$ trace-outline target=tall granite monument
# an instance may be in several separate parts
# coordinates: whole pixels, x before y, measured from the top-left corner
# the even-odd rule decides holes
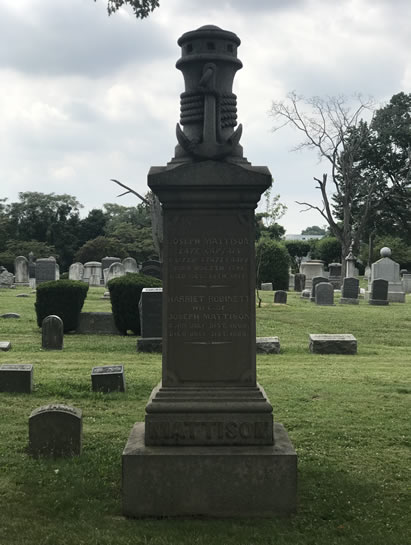
[[[271,185],[271,175],[266,167],[254,167],[245,159],[240,145],[241,125],[237,128],[236,97],[232,92],[233,78],[242,65],[236,54],[241,41],[235,34],[213,26],[206,26],[185,34],[177,41],[183,51],[176,67],[184,73],[185,89],[181,96],[181,126],[177,125],[177,144],[174,157],[165,167],[151,167],[147,183],[162,204],[164,220],[163,287],[163,349],[162,382],[153,390],[146,409],[145,423],[136,422],[123,453],[123,513],[128,516],[269,516],[294,512],[296,504],[297,457],[283,425],[273,422],[272,407],[256,378],[254,212],[261,195]]]

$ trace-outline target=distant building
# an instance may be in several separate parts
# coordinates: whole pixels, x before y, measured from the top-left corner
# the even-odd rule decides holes
[[[312,239],[320,239],[324,238],[325,235],[311,235],[293,234],[287,234],[289,235],[285,235],[284,239],[287,240],[302,240],[304,241]]]

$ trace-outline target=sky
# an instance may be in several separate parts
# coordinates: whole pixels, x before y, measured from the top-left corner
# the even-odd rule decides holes
[[[296,234],[309,225],[324,225],[324,219],[315,211],[306,212],[294,201],[305,201],[320,206],[320,196],[312,177],[321,177],[326,168],[313,150],[291,151],[301,140],[301,136],[289,127],[273,133],[273,119],[268,115],[272,102],[283,100],[291,90],[306,97],[362,94],[373,97],[378,106],[384,105],[398,91],[411,92],[411,1],[404,0],[160,0],[160,7],[144,20],[136,19],[128,7],[109,17],[105,0],[0,0],[0,197],[15,203],[20,192],[31,191],[74,195],[83,205],[82,216],[108,202],[134,207],[138,201],[134,195],[117,198],[122,191],[109,179],[116,178],[142,194],[147,190],[147,173],[151,166],[164,165],[173,157],[176,143],[175,126],[179,119],[179,96],[184,90],[182,74],[174,66],[181,53],[176,40],[184,33],[209,23],[236,33],[242,42],[237,52],[244,66],[235,76],[233,91],[237,94],[238,120],[243,126],[242,144],[245,156],[254,165],[267,165],[274,178],[273,191],[289,209],[280,221],[288,234]]]

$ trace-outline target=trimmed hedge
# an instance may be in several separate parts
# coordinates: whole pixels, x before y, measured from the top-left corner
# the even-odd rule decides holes
[[[114,278],[108,282],[108,288],[110,292],[110,296],[114,321],[117,328],[121,334],[126,335],[129,329],[136,335],[141,335],[139,311],[138,305],[143,288],[158,287],[162,287],[162,283],[159,279],[146,275],[138,273],[129,273],[120,277]]]
[[[43,319],[50,315],[57,315],[63,320],[64,332],[71,331],[77,329],[81,310],[83,306],[89,288],[88,284],[79,281],[69,280],[58,280],[56,281],[44,282],[37,287],[37,291],[35,307],[37,318],[37,325],[41,327]]]
[[[291,260],[288,252],[284,245],[273,240],[262,238],[256,245],[256,257],[257,279],[257,285],[260,290],[262,282],[267,283],[272,282],[274,290],[289,290],[289,268]]]

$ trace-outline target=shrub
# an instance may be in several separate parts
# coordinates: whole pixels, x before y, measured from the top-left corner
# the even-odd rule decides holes
[[[79,281],[67,280],[59,280],[57,281],[44,282],[37,287],[37,293],[35,307],[37,318],[37,325],[41,327],[43,319],[49,315],[57,315],[62,319],[64,327],[64,332],[71,331],[77,329],[81,310],[88,292],[88,284]]]
[[[323,261],[328,264],[334,262],[341,262],[341,258],[342,250],[340,242],[334,237],[329,236],[315,241],[312,247],[311,252],[311,257],[314,259],[319,259]]]
[[[133,331],[136,335],[140,335],[140,321],[138,305],[143,288],[156,287],[161,287],[162,283],[160,279],[138,273],[129,273],[120,277],[114,278],[107,283],[109,288],[113,314],[115,325],[121,334],[126,335],[128,330]]]
[[[288,252],[284,245],[273,240],[265,239],[261,239],[256,246],[257,280],[257,284],[260,289],[262,282],[272,282],[274,290],[287,290],[289,282],[289,275],[290,257]]]
[[[311,245],[309,241],[305,240],[288,240],[284,242],[284,243],[290,256],[293,267],[294,272],[298,272],[303,257],[304,257],[309,253],[311,249]]]

